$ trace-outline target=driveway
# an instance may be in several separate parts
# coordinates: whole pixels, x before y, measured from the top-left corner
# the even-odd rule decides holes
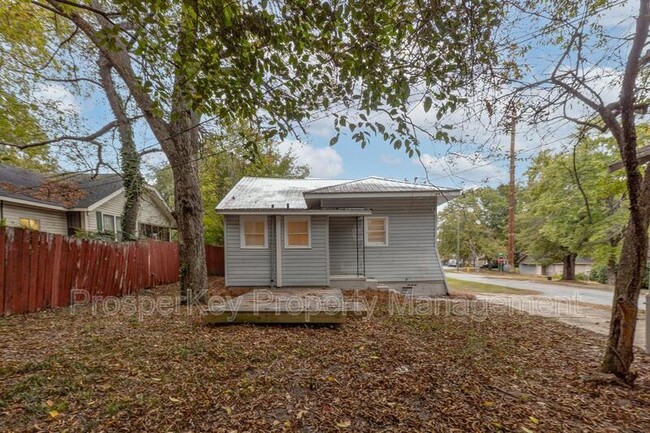
[[[573,301],[611,307],[613,300],[613,293],[603,290],[575,287],[557,284],[541,282],[514,280],[505,278],[489,277],[466,273],[447,273],[448,277],[460,280],[505,286],[510,288],[526,290],[534,290],[547,297]],[[640,310],[645,310],[645,296],[640,296],[638,304]]]

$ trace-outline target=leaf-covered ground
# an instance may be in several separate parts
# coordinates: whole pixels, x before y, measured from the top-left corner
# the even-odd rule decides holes
[[[438,304],[437,314],[392,314],[386,295],[381,295],[371,318],[351,321],[338,328],[297,326],[289,327],[244,325],[213,327],[202,325],[199,312],[164,305],[163,296],[175,296],[176,286],[168,286],[130,298],[103,305],[121,311],[111,315],[88,306],[19,316],[0,318],[0,431],[300,431],[485,431],[650,432],[650,357],[639,353],[634,367],[639,374],[635,390],[590,380],[597,366],[605,338],[546,319],[505,311],[484,312],[472,300],[456,299]],[[212,293],[225,295],[221,279],[213,279]],[[146,316],[152,301],[162,302],[163,310]]]

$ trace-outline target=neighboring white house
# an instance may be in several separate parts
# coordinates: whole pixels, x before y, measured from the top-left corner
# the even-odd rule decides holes
[[[244,177],[215,208],[224,217],[225,277],[227,286],[323,286],[347,288],[363,288],[381,285],[420,295],[446,294],[447,290],[436,246],[436,216],[437,206],[459,195],[460,191],[375,177],[351,181],[334,180],[256,178]]]
[[[525,261],[519,264],[520,273],[527,275],[547,276],[551,277],[557,275],[563,275],[564,264],[560,262],[544,265],[531,261]],[[583,274],[588,275],[592,270],[594,262],[592,259],[578,257],[575,262],[575,274]]]
[[[84,174],[56,175],[46,175],[16,167],[0,164],[0,219],[10,226],[22,227],[64,235],[73,235],[76,231],[99,232],[112,232],[116,240],[121,239],[121,216],[125,201],[124,188],[121,176],[113,174],[100,174],[94,177]],[[176,226],[171,211],[157,191],[150,186],[146,186],[141,197],[137,228],[137,237],[170,240],[172,231]]]

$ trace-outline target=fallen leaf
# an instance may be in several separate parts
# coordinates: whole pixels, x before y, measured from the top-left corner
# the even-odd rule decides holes
[[[348,420],[344,420],[346,421],[338,422],[336,425],[341,428],[347,428],[351,426],[351,422]]]

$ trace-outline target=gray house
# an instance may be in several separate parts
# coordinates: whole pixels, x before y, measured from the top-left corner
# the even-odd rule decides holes
[[[115,174],[100,174],[95,176],[79,173],[47,175],[17,167],[0,164],[0,223],[11,226],[20,227],[63,235],[72,235],[78,232],[103,232],[111,235],[117,240],[121,239],[121,218],[126,200],[124,185],[121,177]],[[143,238],[151,238],[168,241],[176,223],[171,211],[159,193],[147,184],[141,196],[137,225],[137,236]]]
[[[417,295],[446,294],[447,290],[436,246],[436,206],[459,195],[460,191],[376,177],[352,180],[281,179],[245,177],[241,179],[215,209],[224,216],[225,280],[228,287],[251,286],[285,287],[296,286],[324,286],[346,288],[364,288],[389,287]]]

